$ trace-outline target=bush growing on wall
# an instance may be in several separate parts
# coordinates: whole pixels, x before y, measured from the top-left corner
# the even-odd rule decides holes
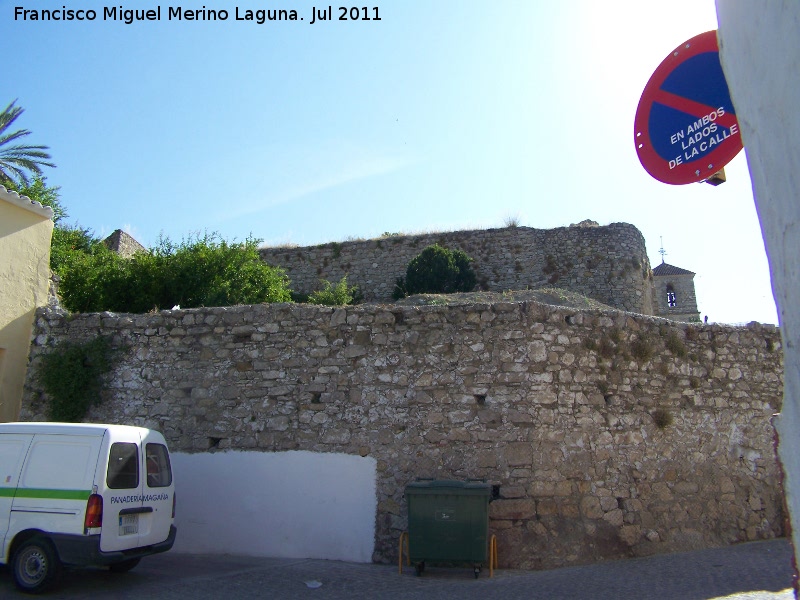
[[[350,305],[358,302],[360,298],[358,286],[347,286],[346,275],[335,285],[330,282],[322,279],[323,289],[311,293],[308,297],[307,302],[313,304],[331,306],[337,306]]]
[[[259,240],[250,238],[240,243],[229,243],[213,233],[184,240],[179,245],[162,238],[154,249],[136,254],[131,259],[124,259],[101,244],[94,245],[89,252],[74,253],[62,268],[60,289],[64,306],[74,312],[95,312],[104,311],[142,313],[155,309],[168,309],[176,305],[186,308],[205,306],[225,306],[290,301],[289,280],[282,270],[268,265],[261,260],[257,248]]]
[[[408,264],[405,278],[398,280],[394,295],[395,299],[407,295],[422,293],[441,293],[470,292],[476,285],[476,276],[471,266],[472,259],[461,250],[451,250],[435,244],[426,248]]]
[[[48,396],[48,418],[54,421],[79,422],[84,418],[90,406],[101,402],[102,377],[112,370],[118,353],[121,349],[112,347],[110,337],[99,337],[85,343],[64,343],[43,356],[37,372],[41,383]]]

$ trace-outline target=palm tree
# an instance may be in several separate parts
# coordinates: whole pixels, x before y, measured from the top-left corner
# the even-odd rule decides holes
[[[28,172],[41,177],[42,173],[41,166],[55,167],[54,163],[45,162],[52,157],[47,153],[48,147],[40,145],[8,144],[32,133],[25,129],[12,132],[7,131],[13,122],[22,114],[23,108],[15,106],[16,100],[13,100],[0,114],[0,185],[10,182],[27,186],[29,183]]]

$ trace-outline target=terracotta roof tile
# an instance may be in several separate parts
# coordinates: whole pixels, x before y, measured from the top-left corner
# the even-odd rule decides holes
[[[652,269],[653,275],[656,276],[681,275],[695,275],[695,273],[672,265],[665,263],[663,263]]]

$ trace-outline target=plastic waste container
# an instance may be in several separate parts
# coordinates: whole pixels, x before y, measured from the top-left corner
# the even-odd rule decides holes
[[[482,481],[434,480],[417,480],[407,485],[405,489],[408,511],[408,554],[418,576],[423,572],[426,563],[469,564],[474,568],[474,574],[477,579],[483,564],[487,562],[488,542],[488,507],[491,496],[491,484]]]

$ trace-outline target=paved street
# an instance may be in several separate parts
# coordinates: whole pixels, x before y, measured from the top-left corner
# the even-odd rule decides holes
[[[786,539],[736,545],[728,548],[616,561],[588,566],[542,571],[499,570],[491,580],[485,570],[476,581],[471,569],[428,567],[422,577],[416,577],[413,568],[405,568],[401,576],[396,566],[360,564],[321,560],[188,555],[172,553],[147,558],[129,574],[115,574],[101,570],[68,572],[63,578],[60,586],[45,597],[69,600],[110,598],[121,599],[174,600],[189,598],[193,600],[293,599],[335,600],[386,599],[505,599],[559,600],[563,599],[621,600],[625,599],[694,600],[789,600],[793,598],[791,590],[791,549]],[[16,591],[8,568],[0,571],[0,599],[30,598]]]

